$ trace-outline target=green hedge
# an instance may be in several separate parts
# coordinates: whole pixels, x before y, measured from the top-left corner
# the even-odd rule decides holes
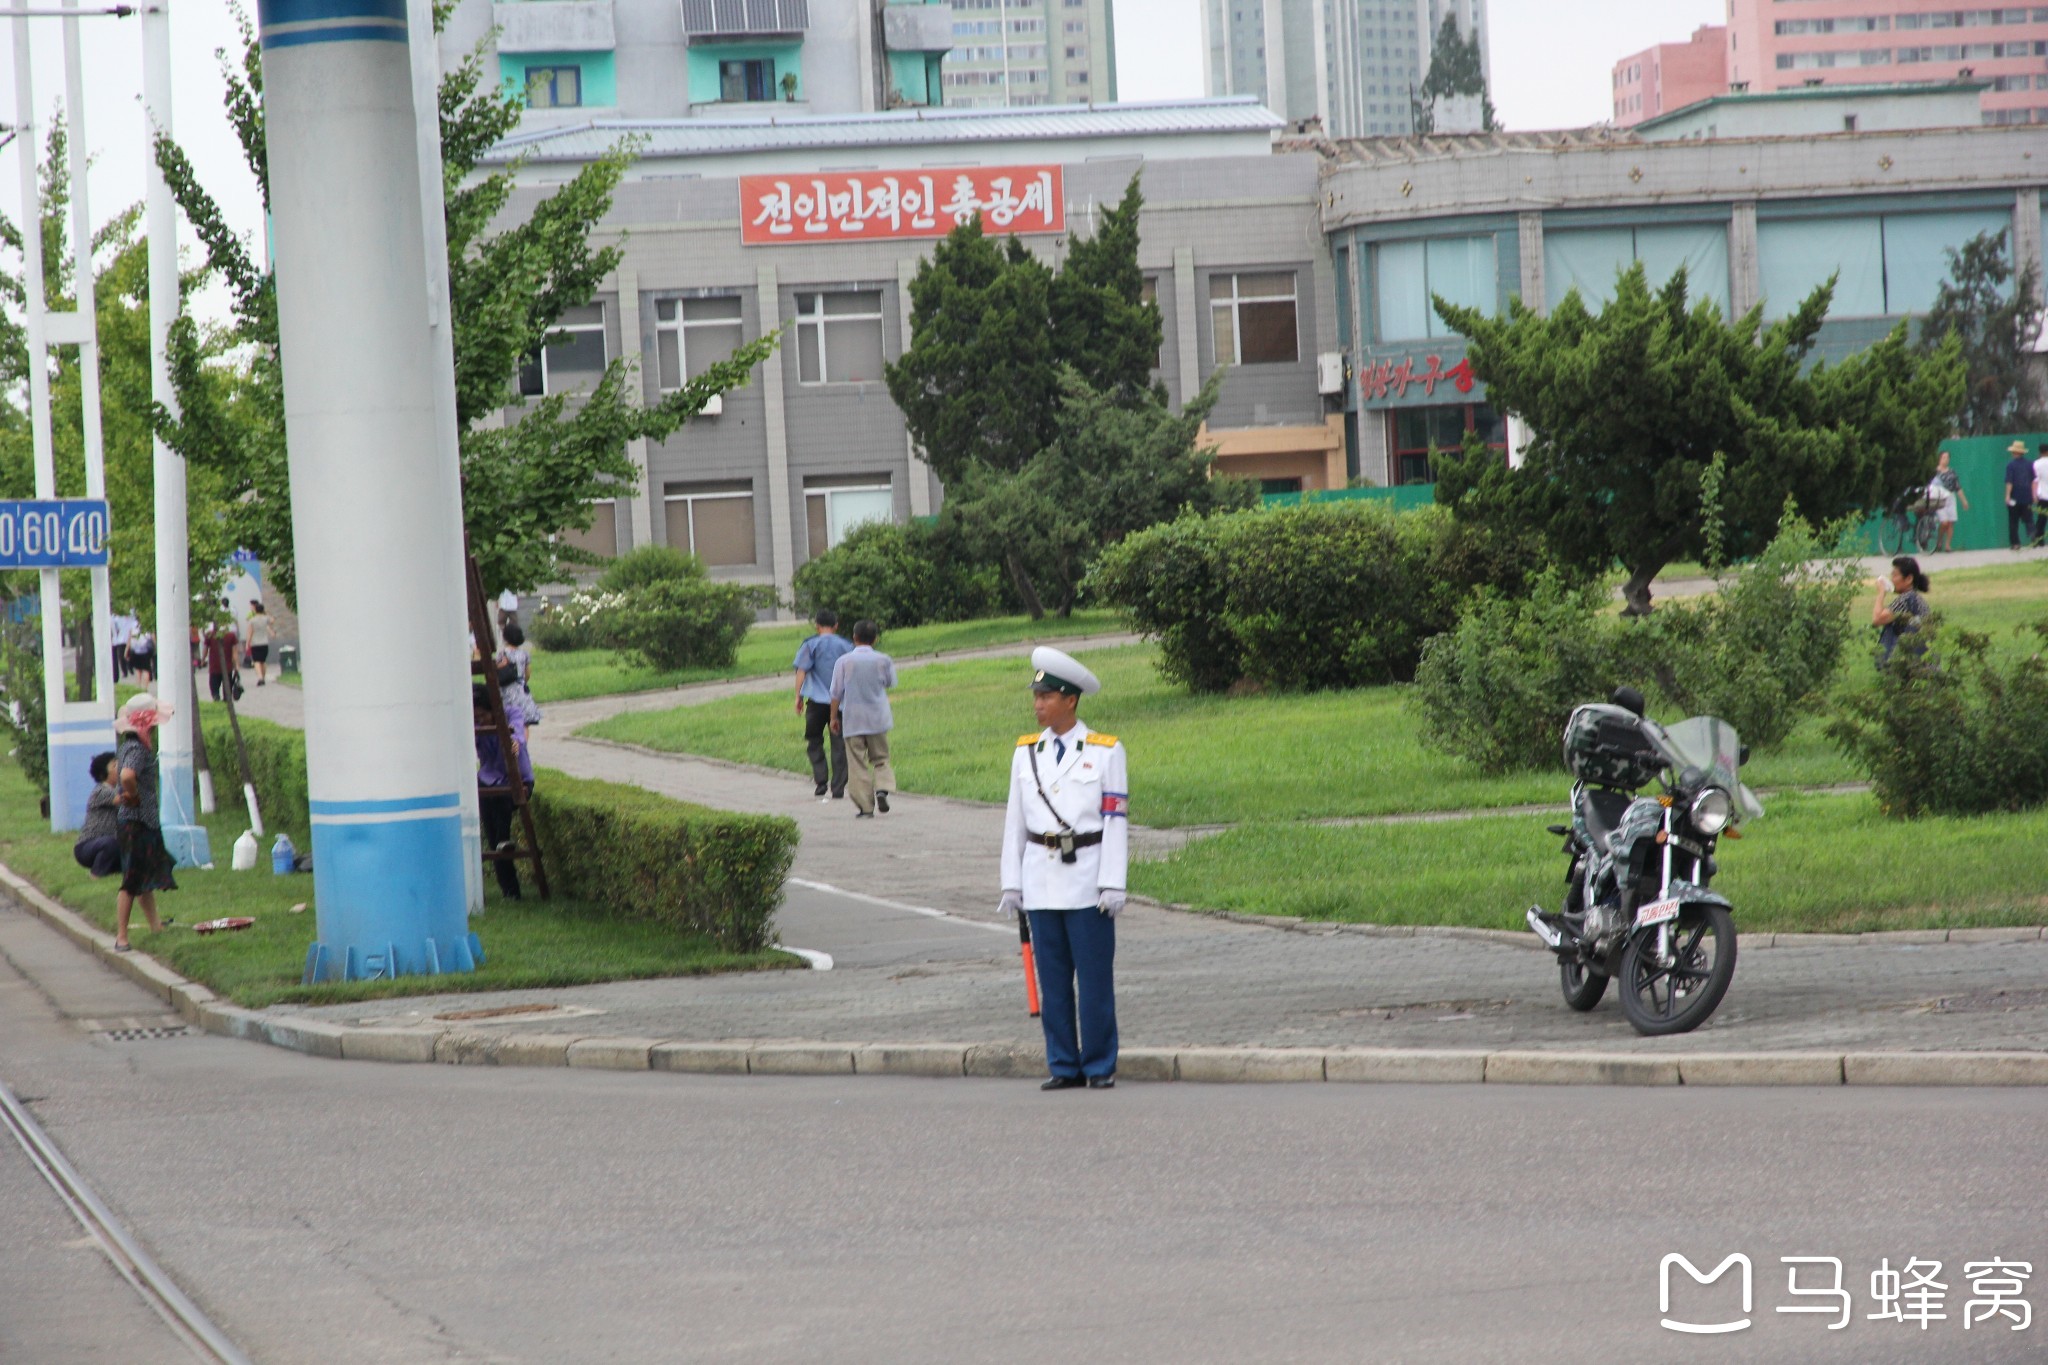
[[[624,917],[657,922],[681,931],[707,934],[731,952],[754,952],[774,941],[773,921],[798,842],[797,826],[790,818],[726,812],[673,800],[632,786],[575,778],[546,768],[538,771],[532,806],[552,891]],[[241,725],[267,828],[285,828],[302,849],[310,848],[304,733],[264,721],[243,718]],[[229,724],[222,714],[202,721],[220,801],[233,809],[243,805]]]
[[[552,883],[566,893],[633,917],[654,919],[680,930],[707,934],[732,951],[757,951],[773,941],[773,920],[798,843],[797,826],[787,817],[732,813],[676,801],[638,788],[540,770],[534,793],[535,818]]]
[[[1224,691],[1243,679],[1278,691],[1348,688],[1412,679],[1425,639],[1451,628],[1472,590],[1487,585],[1515,595],[1541,562],[1537,542],[1455,522],[1440,506],[1400,514],[1383,502],[1347,501],[1179,518],[1135,533],[1101,554],[1089,581],[1090,590],[1125,610],[1139,630],[1160,642],[1162,674],[1197,691]]]

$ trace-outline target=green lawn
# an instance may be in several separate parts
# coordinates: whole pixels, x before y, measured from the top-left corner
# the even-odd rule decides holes
[[[1159,678],[1152,647],[1084,650],[1084,660],[1102,676],[1105,690],[1082,707],[1089,725],[1118,734],[1132,754],[1135,818],[1160,826],[1366,815],[1561,802],[1569,789],[1561,770],[1493,777],[1421,745],[1399,685],[1329,693],[1228,698],[1193,695]],[[905,674],[894,695],[893,760],[904,789],[992,802],[1003,800],[1010,743],[1033,725],[1020,661],[994,660],[937,664]],[[607,719],[583,730],[584,734],[805,773],[800,726],[781,697],[754,696]],[[2016,635],[2013,627],[2048,611],[2048,562],[1937,574],[1930,595],[1952,624],[1992,632],[2003,649],[2033,648],[2032,637]],[[1758,755],[1744,777],[1759,788],[1850,783],[1860,779],[1809,717],[1778,752]],[[1859,633],[1844,676],[1860,681],[1874,665]]]
[[[760,625],[749,631],[733,667],[656,670],[629,664],[611,650],[535,651],[532,675],[534,696],[539,703],[669,688],[697,682],[788,673],[798,646],[814,629],[803,622]],[[1108,634],[1126,629],[1120,614],[1109,611],[1091,611],[1034,622],[1022,616],[929,625],[885,633],[878,646],[900,660],[1013,643]]]
[[[588,905],[563,900],[502,902],[493,893],[485,915],[473,923],[484,943],[487,963],[474,974],[299,986],[304,959],[315,932],[311,875],[276,876],[268,871],[267,842],[256,872],[228,872],[233,841],[245,826],[239,812],[206,817],[217,871],[180,870],[178,891],[158,894],[159,912],[177,920],[160,935],[152,935],[138,908],[130,925],[135,949],[251,1009],[285,1001],[316,1004],[436,992],[558,987],[615,980],[798,966],[798,959],[775,950],[746,955],[726,953],[706,938],[681,936],[650,923],[617,920]],[[113,930],[116,877],[96,881],[72,859],[73,834],[52,834],[37,809],[34,792],[13,762],[0,763],[0,860],[109,933]],[[188,927],[197,922],[232,916],[250,916],[257,922],[246,930],[199,936]]]
[[[2039,850],[2048,840],[2048,810],[1964,819],[1929,818],[1905,826],[1881,816],[1868,796],[1779,796],[1739,842],[1723,842],[1716,888],[1734,901],[1738,926],[1757,931],[1848,931],[2038,924],[2048,908],[2048,884]],[[1166,860],[1134,865],[1131,887],[1144,895],[1209,908],[1352,922],[1524,928],[1523,911],[1532,902],[1555,908],[1562,895],[1563,858],[1543,816],[1501,816],[1440,823],[1358,827],[1247,826],[1195,842]]]

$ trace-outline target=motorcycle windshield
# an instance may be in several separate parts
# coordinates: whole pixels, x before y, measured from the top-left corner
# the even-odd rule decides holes
[[[1741,744],[1734,726],[1713,716],[1696,716],[1663,729],[1654,736],[1675,771],[1694,766],[1708,775],[1708,781],[1730,792],[1744,818],[1756,818],[1764,812],[1761,802],[1739,779]]]

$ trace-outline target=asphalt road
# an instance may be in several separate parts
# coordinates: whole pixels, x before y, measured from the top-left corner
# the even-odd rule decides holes
[[[338,1063],[210,1037],[111,1043],[77,1021],[148,1014],[151,1001],[84,958],[48,952],[43,927],[0,911],[0,950],[35,973],[35,986],[0,963],[0,1073],[160,1262],[258,1362],[923,1361],[1574,1361],[1613,1355],[1661,1361],[2038,1361],[2048,1354],[2048,1323],[1963,1327],[1964,1262],[2004,1256],[2048,1269],[2048,1096],[2034,1090],[1551,1090],[1532,1087],[1144,1086],[1044,1096],[1029,1082],[714,1077]],[[50,1196],[0,1158],[0,1359],[158,1361],[121,1285],[78,1251]],[[1682,1337],[1659,1326],[1658,1262],[1677,1251],[1705,1269],[1738,1250],[1755,1264],[1753,1326],[1727,1337]],[[1943,1260],[1949,1318],[1921,1328],[1868,1320],[1870,1271],[1914,1257]],[[1781,1256],[1840,1256],[1856,1316],[1845,1331],[1773,1309],[1789,1302]],[[1679,1284],[1672,1310],[1713,1321],[1735,1305]]]

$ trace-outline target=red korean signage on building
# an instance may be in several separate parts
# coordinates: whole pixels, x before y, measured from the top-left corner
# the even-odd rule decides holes
[[[1440,355],[1431,354],[1423,357],[1407,356],[1398,361],[1382,359],[1362,368],[1358,377],[1362,397],[1368,399],[1405,398],[1412,386],[1420,385],[1427,396],[1434,396],[1438,384],[1450,384],[1459,394],[1469,394],[1477,382],[1468,360],[1461,358],[1447,369]]]
[[[984,229],[992,234],[1059,233],[1066,229],[1060,166],[998,167],[899,172],[834,172],[792,176],[754,175],[740,177],[743,244],[756,245],[941,237],[980,213]]]

